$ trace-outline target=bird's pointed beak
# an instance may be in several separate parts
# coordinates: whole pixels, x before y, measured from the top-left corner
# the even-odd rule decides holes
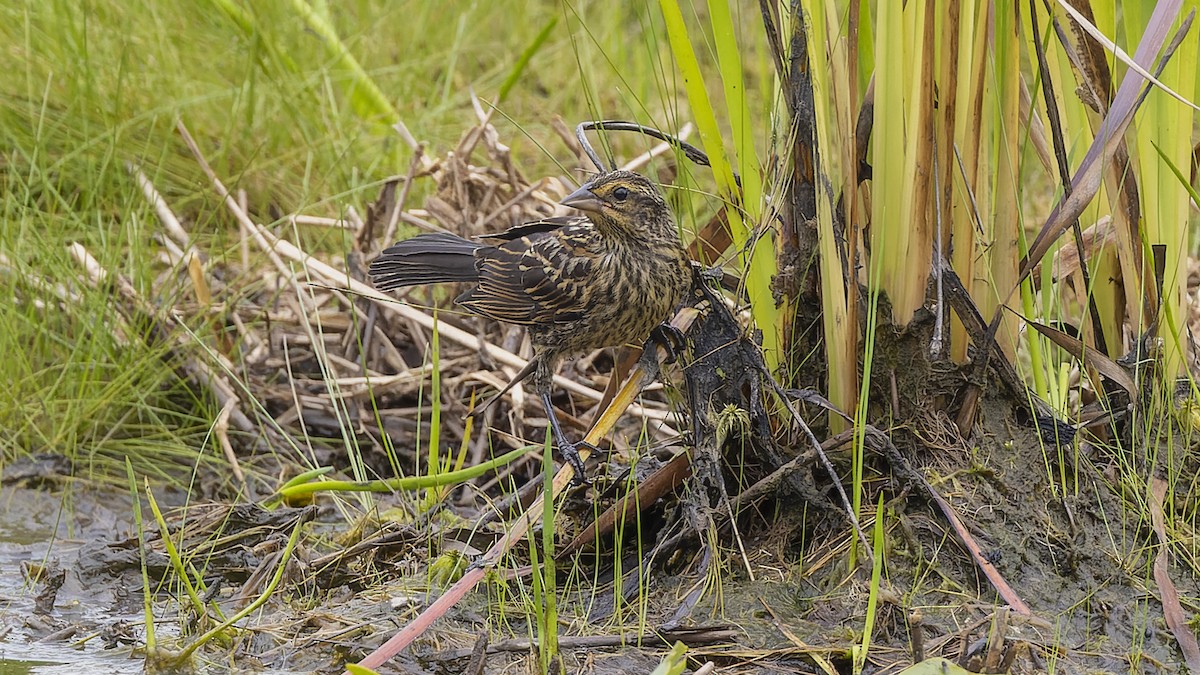
[[[589,185],[585,185],[569,195],[560,202],[564,206],[575,208],[587,212],[599,212],[604,203],[589,189]]]

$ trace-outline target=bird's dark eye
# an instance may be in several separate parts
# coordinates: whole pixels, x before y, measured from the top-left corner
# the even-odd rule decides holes
[[[613,190],[612,194],[615,200],[619,202],[624,202],[628,198],[629,194],[629,190],[624,187],[618,187]]]

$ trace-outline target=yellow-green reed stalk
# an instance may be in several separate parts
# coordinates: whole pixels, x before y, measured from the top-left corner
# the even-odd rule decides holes
[[[1043,138],[1048,148],[1052,146],[1052,128],[1048,121],[1048,113],[1043,117],[1039,102],[1044,103],[1044,84],[1036,50],[1041,49],[1046,58],[1048,69],[1055,92],[1055,101],[1059,100],[1056,89],[1062,84],[1055,79],[1055,66],[1049,56],[1051,41],[1055,39],[1053,28],[1044,17],[1038,16],[1040,44],[1034,45],[1035,33],[1028,7],[1028,0],[1018,0],[1024,52],[1035,69],[1029,84],[1030,102],[1028,109],[1022,103],[1021,122],[1023,129],[1021,157],[1029,157],[1029,145],[1036,132],[1035,124],[1040,122],[1046,133]],[[1070,281],[1079,292],[1075,297],[1081,302],[1069,304],[1062,301],[1072,299],[1067,293],[1068,281],[1058,286],[1054,281],[1054,264],[1044,264],[1041,269],[1040,278],[1042,293],[1038,294],[1028,285],[1022,286],[1022,299],[1025,315],[1041,320],[1050,317],[1069,317],[1082,328],[1092,323],[1087,304],[1088,289],[1080,282],[1082,274],[1074,273]],[[1069,407],[1071,363],[1065,351],[1058,349],[1048,340],[1040,338],[1029,331],[1026,337],[1036,358],[1040,355],[1045,357],[1044,371],[1047,382],[1043,395],[1051,407],[1065,416]],[[1048,185],[1061,184],[1056,159],[1052,157],[1044,167],[1024,165],[1026,173],[1042,170]],[[1064,448],[1058,446],[1061,487],[1065,493],[1069,489],[1066,482],[1067,464]],[[1069,252],[1076,249],[1074,233],[1067,233],[1059,245],[1069,247]],[[1022,252],[1029,250],[1023,227],[1019,244]],[[1030,308],[1036,305],[1038,313],[1033,315]],[[1060,109],[1059,118],[1061,124],[1062,114]]]
[[[708,155],[719,195],[730,205],[727,215],[735,246],[742,251],[746,288],[751,304],[751,314],[763,334],[764,358],[773,371],[779,364],[782,328],[775,305],[771,284],[776,268],[771,240],[760,241],[755,228],[762,218],[762,185],[749,127],[740,59],[729,13],[728,0],[714,0],[709,6],[722,79],[726,93],[727,114],[734,130],[735,147],[726,148],[678,0],[659,0],[671,49],[684,80],[687,95],[704,150]],[[731,153],[741,170],[742,188],[739,192],[730,158]]]
[[[247,37],[258,41],[271,59],[276,64],[286,72],[293,73],[300,72],[298,67],[285,48],[275,42],[257,23],[254,16],[234,0],[209,0],[213,5],[227,16]]]
[[[974,292],[976,275],[975,262],[979,244],[977,232],[984,214],[990,213],[990,195],[988,169],[990,162],[990,148],[979,142],[990,123],[991,107],[983,105],[986,88],[986,66],[989,53],[989,4],[983,0],[972,0],[961,4],[958,62],[958,77],[954,95],[957,100],[954,129],[954,186],[950,228],[953,244],[950,259],[954,269],[966,287]],[[956,317],[951,322],[951,358],[959,363],[967,362],[967,350],[972,340]]]
[[[872,137],[872,182],[871,253],[868,283],[870,294],[863,348],[864,362],[855,419],[862,423],[867,417],[880,291],[886,292],[892,304],[892,322],[898,326],[908,325],[916,308],[923,304],[929,272],[933,227],[928,208],[932,182],[932,80],[934,52],[934,8],[921,0],[912,0],[904,5],[888,2],[878,4],[876,23],[876,68],[874,122]],[[860,508],[865,435],[856,434],[852,467],[852,505],[857,516]]]
[[[807,59],[810,63],[816,123],[816,146],[820,152],[815,168],[819,182],[827,181],[832,190],[817,189],[816,193],[819,260],[822,295],[822,315],[830,401],[841,410],[850,410],[855,404],[858,388],[857,363],[858,319],[850,312],[846,273],[842,269],[838,238],[834,230],[834,194],[844,192],[847,212],[845,220],[850,259],[857,255],[856,236],[851,230],[858,225],[848,214],[857,202],[857,189],[849,177],[855,162],[854,123],[858,99],[856,77],[849,72],[848,51],[859,47],[847,44],[833,2],[814,0],[805,10],[810,19]],[[845,423],[840,416],[831,413],[828,418],[833,433],[845,429]],[[857,278],[850,271],[848,282],[857,290]]]
[[[1095,116],[1074,91],[1076,76],[1064,47],[1054,34],[1054,29],[1049,16],[1039,14],[1041,36],[1054,87],[1055,98],[1062,126],[1069,167],[1077,167],[1091,144],[1093,138],[1088,116]],[[1124,315],[1124,302],[1120,284],[1120,269],[1113,247],[1107,246],[1093,251],[1088,262],[1092,287],[1084,289],[1082,274],[1075,274],[1075,288],[1085,296],[1079,299],[1086,303],[1086,294],[1092,297],[1098,309],[1109,357],[1121,356],[1120,317]],[[1106,189],[1102,184],[1100,191],[1081,215],[1080,225],[1085,230],[1110,213],[1109,202]],[[1061,313],[1071,311],[1087,336],[1091,336],[1092,326],[1085,303],[1057,310]],[[1028,62],[1037,63],[1031,36],[1026,49]],[[1062,245],[1074,247],[1073,236],[1064,236]],[[1097,341],[1093,338],[1085,338],[1088,344],[1097,345]],[[1024,26],[1030,26],[1026,17]],[[1050,288],[1043,283],[1043,289]]]
[[[933,105],[934,7],[922,0],[910,1],[902,7],[897,3],[882,3],[878,6],[876,86],[873,138],[873,210],[871,222],[872,256],[878,258],[879,277],[876,281],[891,301],[893,324],[902,327],[908,324],[917,308],[924,303],[929,274],[933,229],[928,206],[933,180],[931,166]]]
[[[1152,90],[1135,119],[1136,157],[1144,226],[1142,230],[1146,245],[1164,244],[1166,256],[1159,333],[1164,340],[1163,373],[1168,385],[1185,372],[1188,348],[1186,297],[1189,195],[1164,158],[1177,167],[1188,167],[1192,156],[1193,110],[1159,90]],[[1196,89],[1197,43],[1195,39],[1185,39],[1158,79],[1188,100],[1193,99]],[[1135,3],[1125,3],[1123,15],[1129,44],[1136,44],[1150,17],[1153,7]],[[1198,3],[1185,2],[1175,25]]]
[[[868,0],[859,0],[859,31],[857,49],[858,65],[856,81],[859,92],[865,92],[873,76],[875,65],[875,43],[872,23],[870,19],[872,3]],[[859,110],[855,109],[852,113],[857,116]]]
[[[1016,0],[1000,0],[994,3],[993,59],[992,64],[994,95],[990,103],[994,106],[996,123],[993,129],[993,143],[996,148],[995,199],[992,218],[985,225],[989,238],[984,254],[989,276],[990,291],[983,297],[977,298],[986,318],[990,319],[1000,304],[1008,300],[1008,292],[1017,286],[1019,260],[1022,255],[1020,247],[1020,217],[1019,186],[1021,129],[1019,111],[1020,61],[1020,39]],[[1014,321],[1005,320],[997,334],[997,342],[1010,359],[1016,356],[1019,325]],[[1046,392],[1045,376],[1040,354],[1031,354],[1037,392]],[[1034,313],[1028,289],[1023,286],[1021,295],[1026,312]],[[1035,340],[1031,340],[1030,347],[1035,351]]]
[[[940,97],[936,113],[934,135],[936,145],[934,149],[936,180],[931,216],[935,218],[934,225],[940,240],[934,245],[939,254],[948,258],[952,248],[952,206],[955,181],[954,177],[958,170],[954,141],[954,126],[957,120],[959,101],[954,95]],[[960,67],[959,61],[960,35],[963,5],[970,3],[954,2],[948,4],[946,12],[937,12],[935,19],[935,35],[941,36],[935,43],[938,91],[956,93]]]
[[[1135,326],[1134,333],[1139,335],[1146,325],[1143,307],[1148,296],[1147,290],[1153,289],[1152,275],[1144,276],[1142,241],[1134,235],[1140,231],[1141,222],[1130,223],[1122,191],[1126,179],[1125,168],[1114,164],[1104,172],[1104,184],[1112,204],[1113,223],[1116,243],[1111,257],[1102,260],[1109,270],[1099,269],[1093,278],[1110,283],[1114,301],[1112,305],[1111,324],[1115,331],[1109,343],[1109,355],[1115,358],[1124,354],[1127,350],[1120,337],[1127,321]],[[1103,34],[1111,37],[1118,35],[1116,2],[1094,2],[1090,4],[1095,26]],[[1114,56],[1108,55],[1108,61],[1115,89],[1121,81],[1122,73]],[[1091,114],[1089,118],[1093,135],[1104,121],[1099,115]],[[1073,21],[1062,8],[1058,6],[1056,13],[1060,21]],[[1131,157],[1130,173],[1136,176],[1140,185],[1141,177],[1137,172],[1136,160]],[[1126,46],[1137,45],[1135,41],[1126,39]],[[1129,5],[1136,8],[1136,3],[1122,3],[1122,7]],[[1141,34],[1140,26],[1136,34]]]
[[[1019,271],[1018,267],[1024,251],[1020,204],[1021,141],[1025,134],[1020,117],[1021,39],[1017,0],[1000,0],[995,3],[993,43],[995,57],[993,62],[996,115],[997,123],[994,128],[997,160],[994,214],[990,224],[991,240],[985,254],[996,295],[983,315],[990,318],[998,305],[1005,302],[1008,290],[1016,287]],[[1035,392],[1045,400],[1049,391],[1041,338],[1035,331],[1028,331],[1028,347]],[[997,343],[1011,358],[1016,356],[1019,324],[1006,318],[997,335]],[[1020,287],[1020,299],[1026,316],[1037,316],[1031,281],[1027,279]]]
[[[853,450],[850,500],[856,517],[861,515],[862,471],[865,455],[865,422],[868,418],[868,407],[880,294],[884,286],[885,258],[904,255],[895,249],[885,254],[887,246],[899,246],[899,236],[887,228],[898,229],[903,223],[889,225],[886,221],[900,211],[903,195],[904,128],[902,115],[895,112],[903,110],[904,86],[902,62],[904,39],[903,13],[899,3],[884,2],[878,5],[875,30],[877,41],[875,52],[880,57],[876,67],[875,114],[872,135],[873,154],[872,203],[872,254],[869,260],[867,285],[869,292],[863,348],[863,371],[855,410],[856,430]],[[856,545],[852,549],[851,558],[856,558]],[[892,114],[881,114],[880,110],[890,110]],[[890,212],[884,209],[885,204],[893,208]]]
[[[761,197],[763,192],[760,165],[754,143],[754,128],[752,124],[742,75],[743,71],[740,51],[728,2],[715,0],[708,3],[709,17],[714,39],[733,142],[734,159],[742,182],[744,209],[751,223],[756,223],[761,215],[762,209]]]
[[[919,53],[919,70],[915,70],[916,78],[910,85],[907,97],[906,163],[911,167],[904,186],[904,213],[909,221],[906,229],[909,234],[907,259],[902,262],[907,271],[903,285],[904,301],[899,317],[905,324],[925,302],[930,271],[936,221],[930,206],[934,183],[933,151],[936,49],[940,39],[936,29],[940,3],[931,0],[915,7],[906,20],[910,39],[917,42],[905,48],[915,56]],[[897,319],[894,302],[893,321]]]
[[[1165,444],[1167,451],[1168,481],[1175,485],[1180,479],[1175,469],[1179,465],[1174,456],[1176,447],[1187,447],[1197,430],[1200,430],[1200,413],[1196,412],[1200,404],[1200,392],[1194,377],[1189,377],[1191,397],[1183,406],[1176,406],[1173,400],[1166,401],[1165,405],[1174,411],[1186,437],[1177,442],[1169,438]],[[1156,147],[1157,154],[1167,166],[1194,202],[1200,203],[1200,197],[1179,168],[1165,154],[1161,149]],[[1177,324],[1178,319],[1171,311],[1164,311],[1166,327],[1170,335],[1177,335],[1181,329]],[[1163,387],[1158,394],[1163,398],[1173,394],[1173,390]],[[1167,436],[1172,436],[1175,429],[1173,425],[1165,425]],[[1157,464],[1157,460],[1150,456],[1151,465]],[[1164,444],[1149,444],[1154,448]],[[1147,460],[1139,459],[1137,463],[1141,464]],[[1181,330],[1189,330],[1185,324]]]
[[[308,28],[320,38],[328,54],[337,60],[338,64],[350,74],[351,81],[349,99],[354,110],[360,117],[377,120],[385,124],[390,125],[400,121],[400,114],[341,40],[332,24],[304,0],[292,0],[292,4],[297,13],[305,22]]]

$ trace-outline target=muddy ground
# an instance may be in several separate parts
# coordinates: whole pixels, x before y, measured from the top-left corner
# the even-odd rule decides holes
[[[992,633],[1002,631],[1001,652],[1013,672],[1172,672],[1182,667],[1174,639],[1164,625],[1148,566],[1153,534],[1134,508],[1108,488],[1114,457],[1086,442],[1068,450],[1078,471],[1067,478],[1078,490],[1064,497],[1051,486],[1049,470],[1060,476],[1034,429],[1017,421],[1010,404],[990,396],[983,407],[977,445],[937,448],[916,439],[930,429],[896,428],[897,446],[959,512],[990,560],[1033,611],[1029,618],[1008,610],[997,629],[998,597],[930,501],[914,491],[904,495],[877,457],[871,492],[885,494],[886,565],[868,672],[895,672],[912,661],[915,630],[926,656],[940,655],[979,667]],[[141,585],[127,493],[100,491],[59,476],[19,476],[22,466],[8,466],[0,507],[0,601],[0,672],[138,672],[142,666]],[[711,570],[717,581],[680,623],[703,627],[719,641],[692,647],[696,663],[710,659],[729,672],[764,673],[850,671],[850,649],[859,641],[868,600],[868,572],[849,568],[851,536],[832,505],[804,505],[785,490],[738,515],[739,545],[728,527],[713,534],[719,547]],[[224,655],[206,648],[190,665],[204,672],[234,664],[238,669],[282,672],[335,671],[385,639],[436,595],[427,580],[427,561],[440,545],[410,524],[360,522],[399,534],[355,561],[317,573],[307,565],[346,542],[346,521],[327,503],[318,508],[296,571],[262,612],[249,619]],[[601,555],[587,552],[560,562],[562,597],[560,635],[567,672],[650,672],[664,651],[651,631],[672,617],[697,581],[697,560],[681,553],[652,563],[645,587],[619,619],[610,615],[613,550],[609,543]],[[388,672],[463,672],[481,631],[503,650],[488,655],[483,672],[524,672],[537,661],[527,647],[530,631],[516,590],[528,581],[519,578],[486,582],[421,639]],[[251,505],[219,517],[238,545],[214,551],[204,575],[218,600],[231,609],[257,566],[270,559],[298,508],[268,512]],[[179,601],[164,589],[155,602],[160,639],[180,632]],[[646,632],[643,646],[572,648],[572,639]],[[645,513],[645,547],[671,512],[670,498]],[[37,565],[64,572],[58,591],[47,599],[46,583],[29,581]],[[1171,568],[1182,595],[1194,598],[1200,589],[1182,568]],[[147,563],[155,581],[170,567],[154,545]],[[202,521],[208,508],[194,505],[172,518]],[[573,499],[564,518],[585,518],[585,501]],[[187,538],[194,547],[208,532]]]
[[[467,134],[459,151],[433,163],[434,193],[420,209],[406,204],[395,180],[352,229],[355,249],[323,273],[300,251],[289,264],[309,265],[304,287],[261,261],[212,263],[208,284],[224,304],[224,334],[211,343],[263,407],[238,409],[222,430],[237,471],[199,470],[191,499],[160,485],[152,487],[203,600],[211,603],[203,620],[191,612],[144,498],[145,558],[160,646],[147,663],[161,670],[204,632],[263,594],[286,558],[279,584],[262,607],[176,665],[186,671],[341,672],[409,623],[511,525],[520,507],[512,494],[534,495],[542,469],[536,451],[502,470],[503,483],[487,474],[452,492],[433,509],[412,493],[332,497],[286,506],[268,500],[281,481],[314,464],[334,467],[332,477],[349,475],[348,445],[356,446],[369,472],[414,475],[429,434],[427,357],[431,334],[412,310],[453,297],[423,292],[409,296],[408,314],[340,290],[393,235],[400,216],[436,224],[524,221],[552,215],[570,180],[525,182],[490,129]],[[1148,462],[1170,422],[1114,422],[1104,442],[1082,433],[1059,446],[1041,436],[1022,400],[988,371],[974,431],[964,442],[947,415],[971,376],[964,369],[926,360],[928,336],[915,331],[901,337],[880,332],[870,417],[887,442],[870,446],[859,523],[870,544],[882,497],[882,576],[866,673],[898,672],[921,657],[943,656],[977,672],[1175,672],[1184,669],[1175,638],[1166,627],[1151,564],[1158,549],[1144,494],[1150,477],[1196,475],[1197,457],[1187,439]],[[593,466],[594,483],[567,493],[556,519],[559,550],[635,482],[642,482],[685,446],[692,452],[692,478],[642,507],[639,523],[557,559],[559,638],[566,673],[649,673],[675,639],[689,644],[693,670],[708,661],[729,673],[849,672],[869,608],[871,562],[845,514],[835,483],[757,370],[741,318],[722,323],[700,318],[689,335],[695,354],[664,370],[668,388],[646,391]],[[72,479],[69,461],[51,456],[4,466],[0,500],[0,672],[138,672],[146,663],[140,555],[129,494]],[[529,547],[523,545],[381,673],[511,673],[536,671]],[[508,379],[497,360],[468,345],[477,336],[514,354],[522,349],[519,332],[445,312],[442,326],[460,329],[459,344],[442,332],[442,443],[457,452],[471,401]],[[545,422],[526,401],[510,398],[491,409],[467,444],[468,466],[544,436]],[[203,352],[175,354],[200,393],[220,397],[238,389]],[[562,375],[600,395],[623,356],[598,353],[564,368]],[[118,282],[113,322],[172,330],[174,319],[145,315],[153,304]],[[557,394],[572,434],[595,418],[595,397]],[[1168,571],[1184,600],[1200,596],[1192,565],[1170,557]],[[1030,611],[1007,608],[983,570],[993,566]],[[976,561],[930,492],[944,497],[982,553]],[[829,441],[825,409],[796,394],[819,442]],[[849,446],[831,444],[827,451],[842,484],[849,484]],[[176,305],[172,316],[208,325],[211,308]],[[165,269],[157,289],[193,283],[181,266]],[[491,167],[468,164],[475,145],[485,145]],[[821,363],[809,363],[809,386],[821,391]],[[282,555],[297,526],[302,534],[293,555]],[[330,403],[329,377],[338,377],[340,400]]]

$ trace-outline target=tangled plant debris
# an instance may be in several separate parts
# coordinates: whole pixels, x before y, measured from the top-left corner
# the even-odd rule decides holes
[[[119,332],[149,324],[186,377],[225,406],[215,433],[232,470],[211,494],[242,493],[244,503],[182,507],[166,517],[173,546],[208,588],[203,618],[191,609],[192,638],[256,601],[264,611],[211,645],[183,644],[214,660],[225,650],[268,667],[327,667],[330,662],[359,660],[405,623],[405,667],[451,672],[474,662],[489,673],[537,648],[526,636],[532,555],[525,531],[542,527],[533,515],[544,476],[538,456],[546,424],[519,386],[476,417],[472,406],[500,388],[530,354],[520,331],[451,310],[452,295],[413,288],[396,304],[362,283],[364,266],[402,227],[473,235],[552,215],[575,181],[567,176],[526,181],[486,120],[441,159],[418,154],[406,175],[385,181],[376,202],[337,221],[294,214],[264,228],[232,194],[224,193],[247,251],[231,259],[205,258],[148,180],[142,186],[162,217],[163,290],[186,285],[193,300],[164,309],[76,248],[88,280],[112,288]],[[983,391],[981,434],[973,447],[938,432],[947,421],[922,413],[922,397],[938,396],[938,378],[960,381],[964,374],[927,365],[919,320],[912,335],[883,336],[880,383],[895,375],[908,418],[868,431],[868,498],[885,497],[885,507],[854,527],[840,484],[853,436],[813,424],[820,446],[812,444],[799,423],[820,420],[832,407],[810,392],[780,389],[766,370],[743,308],[714,281],[736,288],[736,277],[700,273],[693,304],[675,319],[689,345],[623,415],[610,414],[649,383],[634,354],[592,354],[568,366],[557,382],[568,393],[557,401],[579,434],[609,417],[600,477],[594,485],[567,492],[556,517],[563,654],[587,649],[601,671],[650,667],[653,652],[618,645],[656,646],[683,640],[698,657],[723,662],[828,670],[846,667],[859,637],[838,627],[867,613],[872,549],[886,553],[888,575],[878,592],[872,658],[881,667],[941,655],[976,669],[1040,670],[1049,655],[1080,667],[1120,663],[1135,644],[1146,659],[1169,662],[1175,645],[1164,635],[1148,639],[1132,627],[1139,608],[1122,604],[1135,590],[1117,568],[1103,514],[1121,513],[1122,501],[1097,482],[1096,494],[1065,499],[1047,485],[1037,427],[1014,422],[1025,404],[996,386]],[[179,571],[160,532],[91,549],[70,569],[81,578],[136,587],[143,554],[152,583],[178,583]],[[378,484],[374,499],[318,496],[268,483],[272,476],[296,476],[293,486],[324,480],[310,469],[332,466],[356,488],[365,480],[481,466],[485,471],[458,488],[439,482]],[[323,262],[286,237],[306,228],[336,228],[348,244],[346,256]],[[700,229],[693,251],[726,248],[720,214]],[[1096,609],[1078,609],[1087,597],[1116,619],[1104,622],[1104,649],[1095,642]],[[432,437],[453,461],[432,471],[425,453]],[[436,185],[420,207],[410,205],[419,180]],[[1139,537],[1125,530],[1115,548],[1136,551]],[[561,138],[579,159],[588,154],[564,127]],[[286,540],[302,531],[301,545],[286,556]],[[866,536],[884,518],[883,541]],[[912,386],[896,365],[911,365]]]

